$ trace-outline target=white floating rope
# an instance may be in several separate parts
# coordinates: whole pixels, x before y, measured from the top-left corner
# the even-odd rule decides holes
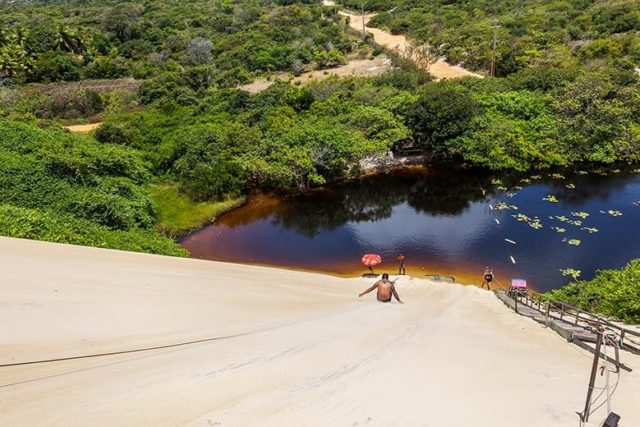
[[[510,239],[505,239],[507,238],[503,239],[507,242],[515,245],[516,243],[516,242]]]
[[[516,261],[514,257],[512,256],[510,256],[511,262],[514,264],[516,264]]]
[[[498,219],[494,219],[497,225],[500,225],[500,221]]]

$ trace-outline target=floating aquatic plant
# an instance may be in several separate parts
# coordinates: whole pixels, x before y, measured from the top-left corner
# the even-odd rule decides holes
[[[501,185],[504,183],[499,179],[492,179],[491,182],[491,184],[496,185]]]
[[[617,216],[621,216],[623,215],[622,212],[615,210],[608,210],[607,212],[609,215],[617,217]]]
[[[530,179],[524,178],[519,181],[524,184],[528,184],[532,181]]]
[[[559,233],[565,233],[567,229],[555,226],[553,226],[550,228]]]
[[[581,211],[577,211],[579,212],[571,212],[571,215],[577,217],[584,219],[588,218],[590,215],[589,213]]]
[[[514,197],[516,193],[512,192],[508,192],[507,194],[506,192],[506,197],[511,198],[513,198]]]
[[[567,268],[565,269],[560,269],[560,271],[564,277],[565,276],[571,277],[575,280],[577,280],[580,276],[582,271],[571,268]]]
[[[568,243],[570,245],[574,246],[578,246],[581,244],[581,240],[577,239],[569,239],[565,238],[561,241]]]
[[[574,184],[570,183],[568,184],[567,184],[564,186],[568,189],[574,189],[576,188]]]
[[[518,221],[523,222],[528,222],[531,220],[527,215],[521,213],[512,215],[510,215]]]
[[[507,191],[508,189],[504,186],[498,186],[497,189],[501,191]]]
[[[638,201],[631,203],[634,205],[632,206],[640,207],[640,201]]]
[[[521,186],[514,186],[513,189],[516,190],[521,190],[524,188]]]
[[[583,170],[580,170],[576,173],[579,175],[588,175],[588,172]]]
[[[615,169],[611,172],[613,173],[617,173],[615,174],[620,173],[621,173],[621,170],[619,169]]]
[[[542,200],[547,201],[553,203],[558,203],[559,201],[556,196],[550,195],[545,196]]]
[[[567,220],[566,222],[569,224],[576,226],[582,226],[582,221],[580,220]]]
[[[542,178],[542,176],[540,175],[533,175],[528,179],[533,180],[538,180]]]
[[[561,174],[557,173],[553,173],[552,175],[551,173],[551,177],[555,179],[565,179],[565,176]]]
[[[633,170],[633,173],[640,173],[640,168]]]
[[[590,234],[593,234],[598,232],[599,230],[597,228],[593,227],[584,227],[580,230],[586,231]]]
[[[538,218],[535,218],[535,219],[529,222],[528,223],[529,226],[534,229],[540,229],[544,227]]]
[[[559,221],[564,222],[568,222],[569,220],[569,218],[565,216],[555,216],[555,220],[556,219]]]

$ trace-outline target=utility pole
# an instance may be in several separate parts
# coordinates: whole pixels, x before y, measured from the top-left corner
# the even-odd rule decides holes
[[[490,76],[495,76],[496,74],[496,58],[497,36],[497,29],[501,27],[496,19],[494,19],[492,29],[493,27],[493,40],[492,59],[491,63]]]
[[[364,0],[362,0],[361,3],[361,8],[362,22],[362,26],[363,40],[365,40],[366,36],[365,23],[364,4]]]
[[[598,322],[596,329],[596,333],[597,337],[591,373],[589,383],[585,407],[583,412],[579,415],[582,423],[588,422],[590,414],[592,401],[591,400],[594,388],[596,375],[598,368],[602,343],[604,335],[604,329],[602,325]]]

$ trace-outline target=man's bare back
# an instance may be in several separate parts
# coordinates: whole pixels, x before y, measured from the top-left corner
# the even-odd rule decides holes
[[[378,281],[368,289],[359,294],[359,298],[377,288],[377,300],[381,302],[390,302],[393,296],[399,303],[403,303],[400,299],[396,291],[394,283],[388,280],[388,275],[384,274],[382,279]]]

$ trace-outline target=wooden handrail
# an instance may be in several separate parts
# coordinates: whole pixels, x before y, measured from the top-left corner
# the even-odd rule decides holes
[[[571,315],[575,316],[574,325],[577,325],[580,320],[594,326],[602,325],[619,332],[621,339],[624,339],[625,335],[635,336],[640,338],[640,332],[625,328],[613,323],[608,319],[602,317],[560,301],[552,299],[546,296],[527,289],[517,290],[512,289],[510,292],[515,294],[517,298],[524,298],[523,303],[531,308],[536,309],[533,304],[537,302],[537,310],[542,313],[546,313],[546,317],[552,317],[552,310],[558,311],[560,316],[559,319],[563,320],[564,315]],[[541,303],[546,305],[547,307],[541,310],[540,305]]]

